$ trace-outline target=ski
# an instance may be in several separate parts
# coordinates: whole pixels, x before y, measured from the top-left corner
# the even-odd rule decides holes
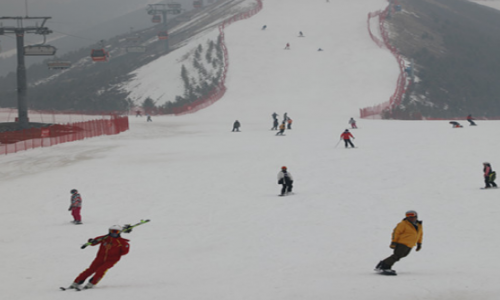
[[[382,275],[393,276],[397,276],[397,275],[396,271],[392,270],[375,270],[378,274]]]
[[[107,238],[109,236],[107,235],[106,235],[101,238],[97,240],[95,240],[91,242],[90,241],[86,243],[81,246],[81,249],[83,249],[92,244],[93,243],[99,242]],[[150,222],[150,220],[148,219],[146,220],[141,220],[140,222],[130,226],[125,230],[130,230],[140,225]],[[123,231],[121,232],[128,233],[128,231],[127,231]]]

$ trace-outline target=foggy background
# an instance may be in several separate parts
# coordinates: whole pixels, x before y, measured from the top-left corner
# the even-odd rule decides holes
[[[150,27],[156,25],[151,20],[151,16],[147,14],[146,9],[148,4],[176,2],[182,4],[182,9],[187,11],[193,8],[192,4],[193,0],[160,1],[156,0],[57,0],[27,0],[27,14],[31,17],[52,17],[45,25],[54,32],[47,36],[47,43],[56,47],[58,55],[90,45],[98,43],[101,39],[107,39],[117,35]],[[14,34],[0,36],[0,76],[5,76],[8,72],[15,71],[15,65],[10,60],[14,59],[16,44]],[[11,17],[26,16],[26,0],[0,0],[0,17]],[[42,43],[44,37],[29,33],[25,38],[25,45]],[[16,20],[0,20],[3,25],[7,27],[17,26]],[[30,57],[25,60],[27,65],[41,61],[46,58]],[[35,23],[24,22],[24,26],[33,26]]]

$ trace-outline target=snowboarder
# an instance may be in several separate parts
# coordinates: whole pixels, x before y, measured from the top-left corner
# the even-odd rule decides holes
[[[147,115],[147,122],[152,122],[151,116],[148,114]]]
[[[285,48],[283,49],[288,50],[290,49],[290,45],[291,44],[287,43]]]
[[[390,249],[394,249],[394,253],[387,258],[379,262],[375,268],[375,270],[383,272],[387,274],[396,275],[395,271],[391,269],[394,263],[407,256],[416,244],[416,251],[420,251],[422,247],[423,232],[422,221],[418,221],[418,216],[417,211],[411,210],[406,212],[405,217],[394,229],[392,235],[392,240],[390,245]]]
[[[287,123],[287,129],[289,130],[293,129],[291,128],[292,122],[293,122],[291,118],[288,118]]]
[[[264,25],[262,28],[262,30],[265,30],[267,27],[267,25]]]
[[[350,133],[348,129],[344,129],[346,130],[340,135],[341,139],[343,139],[345,144],[345,149],[346,147],[347,149],[350,144],[353,149],[355,147],[351,141],[350,138],[353,137],[351,138],[355,139],[353,135]]]
[[[352,129],[357,129],[356,121],[351,117],[348,123],[350,124]]]
[[[233,125],[233,130],[232,128],[233,133],[235,131],[239,132],[240,131],[239,129],[241,125],[239,121],[237,120],[236,120]]]
[[[287,171],[287,167],[283,166],[278,174],[278,184],[282,184],[282,187],[280,196],[284,196],[287,194],[292,193],[293,183],[293,178],[291,174]]]
[[[82,199],[80,195],[76,189],[73,189],[69,192],[71,193],[70,204],[71,202],[69,209],[67,210],[72,212],[71,213],[74,219],[72,222],[77,225],[82,224],[81,219],[81,215]]]
[[[129,251],[129,245],[128,240],[121,237],[119,233],[123,232],[128,233],[132,230],[128,224],[123,227],[119,225],[114,225],[109,228],[109,235],[100,236],[93,239],[89,239],[90,246],[95,246],[100,244],[100,246],[96,257],[89,267],[79,275],[77,277],[71,285],[70,288],[76,289],[80,289],[80,285],[82,285],[87,278],[94,274],[94,275],[90,280],[83,288],[88,289],[92,288],[102,279],[106,272],[116,264],[120,260],[121,256],[126,255]]]
[[[449,122],[452,126],[452,128],[462,128],[463,126],[459,123],[455,121],[451,121]]]
[[[476,126],[476,123],[472,120],[474,120],[471,115],[472,114],[469,114],[466,119],[467,119],[467,120],[470,124],[470,126]]]
[[[278,130],[278,128],[279,122],[277,118],[275,118],[273,122],[273,128],[272,126],[271,130]]]
[[[279,135],[284,135],[285,127],[285,121],[284,121],[280,124],[279,128],[279,132],[277,132],[276,136]]]
[[[494,181],[496,178],[496,172],[492,170],[490,163],[486,162],[484,162],[483,165],[483,173],[485,184],[485,189],[492,188],[490,187],[496,188],[497,186],[495,182]]]

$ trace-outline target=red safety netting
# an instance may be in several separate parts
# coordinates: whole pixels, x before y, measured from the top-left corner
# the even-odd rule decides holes
[[[390,3],[386,9],[373,12],[368,14],[367,24],[370,37],[379,47],[388,49],[395,57],[398,63],[400,71],[397,82],[395,91],[388,101],[381,104],[370,107],[360,109],[360,118],[367,118],[371,117],[375,118],[379,118],[384,111],[390,111],[401,104],[403,97],[410,83],[405,72],[405,62],[403,58],[395,47],[391,45],[388,32],[384,25],[386,18],[390,12],[394,13],[394,6],[398,4],[397,0],[389,1]],[[373,18],[378,18],[378,27],[382,40],[372,33],[371,22]]]
[[[173,111],[175,115],[180,115],[195,112],[212,104],[222,98],[225,93],[227,89],[225,83],[227,73],[229,65],[229,57],[227,48],[225,43],[224,32],[225,27],[237,21],[246,19],[251,17],[258,13],[263,7],[262,0],[256,0],[257,2],[256,7],[249,11],[241,13],[223,21],[221,25],[219,25],[220,39],[221,48],[222,48],[224,56],[224,69],[220,78],[220,82],[217,87],[208,94],[193,102],[180,107],[175,108]]]
[[[128,117],[119,117],[115,116],[108,119],[96,120],[81,122],[62,124],[56,124],[45,127],[24,129],[24,130],[0,132],[0,155],[3,154],[15,153],[19,151],[42,147],[48,147],[62,143],[70,142],[103,135],[114,135],[129,129]]]

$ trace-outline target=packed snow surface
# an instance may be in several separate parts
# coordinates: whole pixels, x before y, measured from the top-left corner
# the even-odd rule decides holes
[[[304,300],[499,299],[497,226],[500,209],[499,190],[483,190],[482,163],[488,161],[500,169],[498,121],[478,121],[478,126],[452,129],[447,121],[402,121],[358,120],[358,129],[353,129],[355,149],[345,149],[339,138],[350,117],[358,118],[358,108],[387,101],[395,87],[399,67],[389,51],[377,47],[369,38],[366,27],[367,13],[386,7],[386,0],[362,0],[351,1],[265,0],[263,10],[253,18],[232,24],[225,30],[230,59],[226,96],[208,108],[187,116],[153,116],[153,123],[142,117],[130,117],[130,131],[114,136],[94,138],[0,157],[1,256],[0,293],[3,299],[97,299],[254,300]],[[112,224],[136,223],[142,218],[152,221],[123,236],[130,239],[131,252],[113,267],[93,290],[59,292],[59,286],[67,286],[93,261],[97,247],[79,248],[89,239],[105,233]],[[378,261],[390,255],[391,231],[409,209],[417,210],[424,226],[423,250],[412,253],[394,266],[400,275],[386,278],[372,271]],[[73,225],[68,211],[70,192],[75,187],[83,196],[83,225]],[[294,195],[280,198],[276,175],[284,164],[295,177]],[[278,138],[271,129],[273,112],[293,118],[292,130]],[[235,119],[242,123],[241,133],[230,132]],[[159,68],[158,76],[169,68]],[[298,38],[299,30],[307,37]],[[282,49],[290,42],[291,50]]]

